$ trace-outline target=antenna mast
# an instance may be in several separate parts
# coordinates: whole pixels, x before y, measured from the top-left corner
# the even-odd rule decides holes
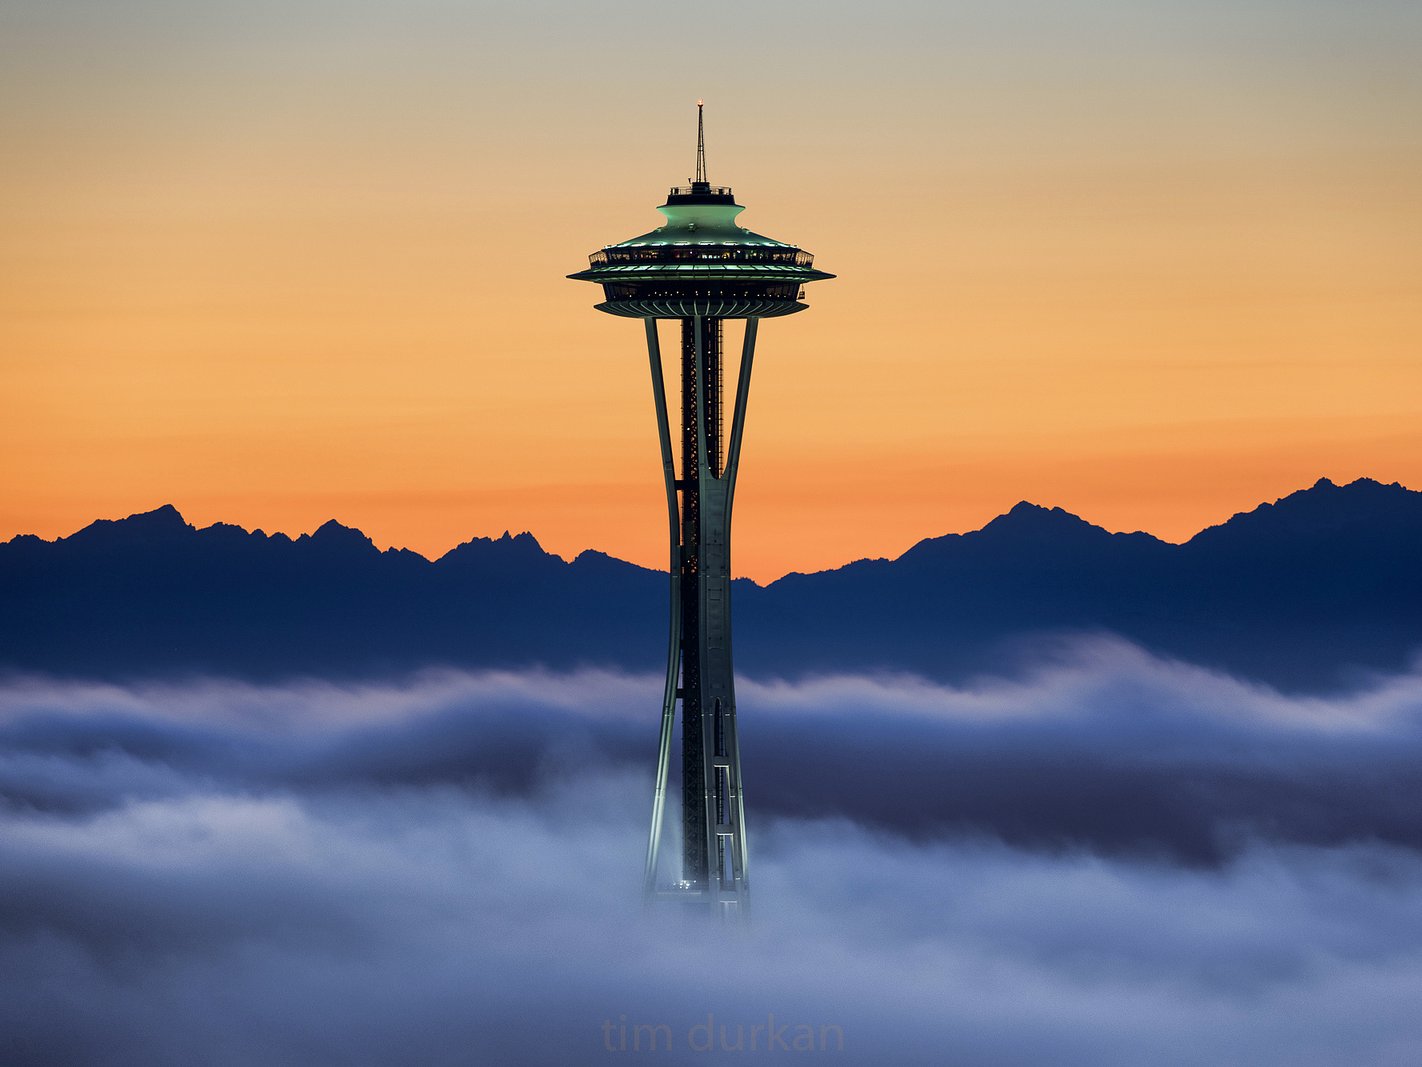
[[[705,158],[703,113],[704,101],[699,99],[697,102],[698,114],[697,152],[694,182],[701,183],[708,183]]]

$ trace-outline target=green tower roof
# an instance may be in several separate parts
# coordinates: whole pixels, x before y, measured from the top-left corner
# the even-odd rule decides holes
[[[835,277],[813,267],[812,253],[740,227],[735,218],[743,211],[729,187],[711,185],[705,176],[705,162],[698,104],[698,147],[696,177],[687,187],[672,187],[665,203],[656,209],[665,217],[662,227],[602,248],[589,256],[589,267],[567,277],[603,284],[607,301],[597,307],[614,315],[679,317],[685,314],[720,314],[730,317],[783,315],[804,309],[801,284]]]

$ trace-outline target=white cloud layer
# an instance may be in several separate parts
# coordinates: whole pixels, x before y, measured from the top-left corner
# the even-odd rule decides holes
[[[1326,700],[1292,698],[1099,644],[1033,676],[951,690],[908,679],[824,679],[800,685],[743,683],[755,917],[748,931],[642,913],[637,899],[657,680],[599,675],[442,675],[353,689],[319,684],[267,689],[212,681],[132,690],[18,678],[0,693],[0,1061],[19,1064],[268,1065],[836,1062],[955,1065],[1401,1065],[1422,1061],[1422,853],[1412,839],[1415,792],[1380,797],[1417,758],[1422,686],[1412,675]],[[1202,858],[1174,841],[1190,835],[1161,797],[1195,784],[1187,799],[1225,795],[1193,831],[1227,842]],[[994,823],[944,782],[982,764],[1009,777],[991,797],[1018,807]],[[844,796],[833,810],[795,810],[785,790]],[[882,799],[936,813],[932,820],[886,814]],[[811,1027],[815,1052],[780,1051],[802,1027]],[[757,1050],[717,1051],[724,1023],[728,1044],[756,1033]],[[854,762],[874,760],[858,777],[814,784]],[[1060,807],[1078,809],[1079,833],[1054,816]],[[1113,804],[1145,805],[1125,824]]]

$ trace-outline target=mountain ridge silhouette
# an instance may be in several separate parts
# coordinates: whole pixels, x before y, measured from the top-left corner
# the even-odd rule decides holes
[[[1365,478],[1341,486],[1322,478],[1315,485],[1245,511],[1176,545],[1141,532],[1110,532],[1066,511],[1023,501],[977,530],[922,539],[895,559],[866,559],[811,574],[791,573],[763,586],[738,578],[735,625],[737,669],[762,677],[857,671],[906,671],[947,680],[1013,669],[1072,635],[1116,635],[1155,652],[1290,689],[1324,689],[1407,667],[1422,641],[1422,492]],[[169,504],[122,519],[101,519],[53,542],[25,534],[0,544],[0,670],[105,678],[208,674],[264,679],[298,676],[365,677],[434,667],[599,666],[638,671],[659,671],[665,648],[667,575],[589,548],[570,561],[544,551],[531,532],[471,538],[433,560],[403,548],[378,549],[364,532],[332,520],[297,538],[219,523],[198,529]]]

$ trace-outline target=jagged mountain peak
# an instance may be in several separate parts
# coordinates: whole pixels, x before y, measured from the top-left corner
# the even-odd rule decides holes
[[[1009,511],[993,519],[975,533],[980,534],[990,532],[1034,535],[1043,534],[1057,535],[1067,531],[1098,531],[1102,534],[1107,534],[1105,530],[1060,507],[1047,507],[1024,500],[1014,505]]]
[[[1023,500],[1017,503],[1009,511],[994,518],[979,529],[962,534],[950,534],[920,541],[898,558],[902,561],[922,563],[959,551],[1003,551],[1015,554],[1040,552],[1039,561],[1049,557],[1054,550],[1090,550],[1115,544],[1130,544],[1153,550],[1167,548],[1166,543],[1146,533],[1113,533],[1060,507],[1047,507]]]
[[[190,533],[195,530],[172,504],[165,504],[150,511],[137,513],[117,520],[102,519],[97,520],[63,540],[83,544],[95,544],[102,543],[120,545],[161,544]]]
[[[364,532],[356,528],[346,526],[336,520],[331,519],[322,524],[311,534],[302,536],[298,541],[326,549],[346,550],[354,549],[375,551],[374,543]]]
[[[1237,513],[1224,522],[1204,529],[1186,543],[1195,547],[1222,544],[1232,540],[1263,538],[1326,538],[1345,531],[1372,528],[1398,530],[1422,530],[1422,492],[1413,491],[1396,482],[1384,483],[1371,478],[1361,478],[1341,485],[1324,476],[1307,488],[1290,493],[1271,503],[1263,503],[1248,511]]]
[[[475,537],[458,545],[435,561],[440,564],[457,563],[475,559],[497,558],[505,561],[545,559],[562,562],[561,558],[545,551],[532,532],[524,531],[515,535],[506,530],[498,538]]]

